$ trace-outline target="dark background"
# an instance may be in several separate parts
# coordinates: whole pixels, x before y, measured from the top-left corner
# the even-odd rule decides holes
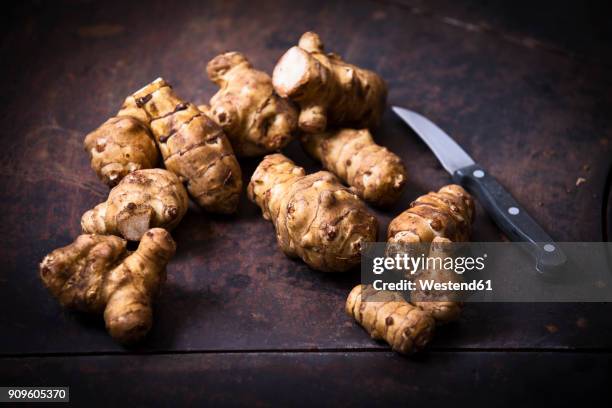
[[[335,276],[311,271],[300,262],[289,260],[277,249],[272,227],[244,196],[237,216],[222,217],[191,211],[174,233],[179,251],[168,267],[169,279],[157,306],[155,326],[144,344],[127,350],[113,343],[99,320],[62,310],[38,280],[37,265],[46,253],[73,240],[79,233],[80,214],[103,200],[108,191],[95,177],[81,143],[85,134],[116,112],[125,96],[161,75],[187,100],[204,103],[217,89],[204,75],[205,63],[223,50],[242,50],[258,68],[271,72],[276,61],[307,29],[319,32],[329,50],[339,53],[351,62],[378,71],[390,84],[389,102],[421,111],[450,133],[476,160],[498,178],[557,241],[607,241],[611,230],[610,179],[612,120],[612,16],[603,2],[501,1],[239,1],[177,1],[91,1],[15,2],[3,10],[0,89],[0,234],[0,385],[69,385],[73,403],[167,405],[175,403],[371,405],[377,403],[426,406],[465,403],[507,405],[606,403],[612,376],[612,306],[608,304],[470,304],[459,321],[440,328],[427,352],[408,359],[373,341],[343,311],[345,297],[359,279],[359,271]],[[450,181],[430,151],[389,111],[375,137],[403,157],[411,179],[398,206],[378,214],[383,233],[390,219],[408,206],[411,200]],[[479,207],[472,240],[496,241],[505,239]],[[286,153],[310,171],[318,168],[294,143]],[[246,183],[258,160],[241,161]]]

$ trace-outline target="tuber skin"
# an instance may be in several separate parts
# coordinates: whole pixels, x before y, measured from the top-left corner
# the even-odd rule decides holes
[[[406,301],[399,293],[388,291],[377,291],[372,286],[358,285],[350,293],[346,302],[346,313],[354,318],[370,334],[373,339],[386,341],[394,351],[405,354],[409,354],[424,348],[433,337],[435,322],[431,314]]]
[[[306,133],[317,133],[325,131],[329,127],[337,127],[372,128],[378,125],[385,107],[387,94],[387,87],[383,79],[375,73],[343,61],[341,57],[332,53],[325,54],[323,43],[315,32],[306,32],[301,37],[298,45],[291,48],[281,57],[274,69],[272,79],[275,90],[282,97],[289,98],[297,103],[301,109],[298,120],[299,128]]]
[[[242,184],[242,177],[240,167],[229,142],[222,129],[210,118],[199,110],[195,105],[185,102],[177,96],[169,84],[160,77],[126,99],[120,114],[136,117],[145,123],[149,123],[167,169],[175,173],[186,186],[189,193],[198,204],[208,212],[227,214],[234,213],[238,206]]]
[[[302,136],[302,146],[311,156],[320,161],[325,169],[331,171],[350,186],[364,200],[378,206],[388,206],[398,201],[406,182],[406,170],[400,158],[386,148],[376,144],[368,130],[341,129],[334,131]]]
[[[472,198],[461,186],[452,184],[443,187],[437,192],[431,192],[416,199],[409,208],[390,222],[388,229],[388,243],[399,243],[432,242],[435,237],[446,238],[454,242],[463,242],[469,239],[470,230],[474,215],[474,203]]]
[[[110,187],[114,187],[121,179],[131,172],[142,169],[155,168],[159,160],[159,154],[150,130],[146,124],[135,118],[128,116],[116,116],[109,119],[95,130],[87,135],[84,141],[84,148],[90,154],[91,166],[100,180]]]
[[[175,253],[176,246],[170,234],[165,229],[155,228],[148,231],[143,237],[136,251],[129,253],[126,248],[126,241],[118,237],[110,235],[81,235],[70,245],[55,250],[45,257],[40,265],[40,276],[44,284],[58,300],[62,306],[80,311],[103,315],[108,332],[117,341],[124,344],[131,344],[144,338],[152,326],[152,303],[166,278],[166,265]]]
[[[133,172],[124,177],[120,183],[110,191],[108,199],[83,215],[81,221],[83,233],[96,234],[111,234],[121,236],[130,241],[138,241],[148,229],[155,227],[159,227],[171,230],[181,221],[188,208],[188,197],[184,187],[176,175],[166,170],[160,169],[148,169]]]
[[[346,311],[351,316],[369,332],[374,339],[385,340],[395,351],[406,354],[422,349],[432,339],[435,323],[440,324],[455,320],[459,317],[462,307],[461,303],[448,299],[441,300],[439,296],[431,298],[431,294],[418,290],[411,293],[411,303],[407,302],[399,292],[379,291],[370,286],[358,285],[350,293],[346,302]],[[437,192],[431,192],[416,199],[409,208],[391,221],[388,230],[388,241],[391,245],[429,243],[428,256],[445,258],[448,243],[455,241],[464,241],[468,239],[471,225],[474,215],[474,203],[470,195],[459,185],[446,185]],[[460,279],[454,271],[442,270],[423,270],[415,279],[433,279],[440,282],[455,281]]]
[[[277,151],[286,146],[292,140],[292,134],[297,128],[297,111],[291,102],[277,95],[274,90],[271,77],[267,73],[254,69],[252,65],[244,55],[238,52],[227,52],[216,57],[207,64],[207,73],[210,80],[221,88],[210,100],[210,106],[199,107],[220,125],[228,137],[237,156],[242,157],[249,157],[258,156]]]
[[[409,208],[390,222],[388,230],[388,242],[392,244],[403,244],[432,243],[429,256],[439,256],[444,257],[444,246],[452,242],[461,242],[468,241],[472,222],[474,218],[474,202],[471,196],[460,185],[448,185],[443,187],[437,192],[431,192],[416,199]],[[455,320],[459,317],[462,305],[458,302],[448,301],[427,301],[424,293],[416,292],[411,296],[411,301],[425,310],[430,311],[439,323],[443,323]],[[423,271],[416,279],[437,279],[442,282],[459,278],[453,271]]]
[[[303,169],[281,154],[273,154],[265,157],[255,171],[248,187],[248,197],[261,208],[264,218],[274,223],[278,243],[282,251],[290,257],[299,257],[312,268],[320,271],[337,272],[349,270],[360,263],[362,243],[375,241],[377,232],[377,221],[369,212],[361,200],[340,183],[333,174],[323,171],[307,175]]]
[[[459,319],[462,309],[462,304],[453,299],[458,293],[442,293],[433,291],[429,292],[422,290],[418,283],[415,290],[411,291],[410,297],[410,301],[421,308],[432,316],[438,324],[450,322]],[[452,270],[444,269],[426,269],[419,272],[417,276],[412,278],[417,282],[421,280],[432,280],[438,282],[462,282],[461,276],[456,273]],[[435,237],[431,243],[428,256],[432,258],[439,258],[443,259],[447,256],[450,256],[449,251],[451,242],[448,238]]]

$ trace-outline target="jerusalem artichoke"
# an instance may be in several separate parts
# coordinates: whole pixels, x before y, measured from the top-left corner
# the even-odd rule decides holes
[[[186,103],[178,97],[168,83],[160,77],[126,99],[120,113],[138,118],[145,123],[149,123],[165,163],[166,168],[176,174],[186,185],[189,193],[199,205],[208,211],[219,213],[232,213],[236,211],[242,186],[241,170],[230,144],[222,130],[215,122],[190,103]]]
[[[453,299],[444,298],[419,289],[421,285],[417,285],[417,290],[411,293],[411,303],[407,302],[399,292],[379,291],[370,286],[358,285],[350,293],[346,302],[346,311],[371,334],[372,338],[386,340],[395,351],[407,353],[421,349],[432,337],[435,323],[444,323],[458,318],[461,311],[461,304]],[[391,221],[388,230],[388,242],[394,246],[429,243],[428,257],[444,257],[450,241],[467,241],[474,214],[474,204],[470,195],[461,187],[457,185],[443,186],[437,193],[432,192],[418,198],[412,203],[410,208]],[[445,270],[425,269],[412,279],[429,279],[442,282],[459,280],[454,271]],[[423,248],[417,247],[419,253]]]
[[[323,44],[318,35],[312,32],[306,32],[301,37],[298,45],[291,48],[282,56],[273,71],[273,84],[276,91],[281,97],[286,97],[298,103],[301,109],[298,122],[300,129],[308,133],[324,132],[328,126],[351,126],[357,128],[371,128],[379,123],[385,106],[387,91],[386,84],[380,76],[373,72],[347,63],[335,54],[325,54]]]
[[[346,313],[351,316],[368,331],[373,339],[386,341],[395,351],[406,354],[420,350],[432,339],[435,326],[435,322],[431,315],[420,308],[409,303],[398,293],[387,291],[377,291],[370,286],[358,285],[350,293],[346,302]]]
[[[409,208],[390,222],[388,229],[388,242],[393,243],[423,243],[432,242],[435,237],[446,238],[454,242],[462,242],[468,240],[471,225],[474,215],[474,203],[471,197],[460,185],[448,185],[443,187],[437,192],[431,192],[416,199]]]
[[[133,343],[143,338],[152,327],[152,302],[166,278],[165,267],[175,251],[175,244],[169,233],[163,229],[156,228],[148,231],[143,237],[136,251],[130,254],[126,249],[126,241],[116,236],[88,235],[81,235],[70,245],[55,250],[45,257],[40,266],[40,277],[45,285],[63,306],[81,311],[99,314],[103,313],[107,329],[112,337],[122,343]]]
[[[410,278],[416,283],[415,289],[410,292],[410,301],[432,315],[437,323],[446,323],[452,321],[457,320],[461,314],[462,306],[461,302],[457,301],[459,294],[451,291],[446,292],[424,289],[420,282],[432,281],[441,283],[454,282],[458,283],[462,281],[461,276],[451,269],[445,269],[443,265],[439,268],[435,267],[418,271],[416,275]],[[451,248],[451,241],[445,238],[435,237],[431,243],[428,254],[428,258],[438,258],[442,260],[451,256],[450,252]]]
[[[148,169],[133,172],[124,177],[120,183],[110,191],[108,199],[83,215],[81,222],[83,232],[95,234],[109,234],[120,235],[128,240],[137,241],[149,229],[153,227],[160,227],[170,230],[176,226],[186,213],[188,206],[188,196],[180,180],[171,172],[161,169]]]
[[[362,243],[376,240],[377,224],[375,217],[370,214],[359,198],[342,185],[333,174],[323,171],[307,175],[303,169],[281,154],[273,154],[265,157],[255,171],[248,187],[248,197],[261,208],[264,218],[271,221],[275,225],[278,244],[287,256],[298,256],[314,269],[325,271],[345,271],[357,265],[360,261]]]
[[[91,166],[102,181],[110,187],[114,186],[127,174],[136,170],[154,168],[158,161],[158,151],[148,126],[137,119],[129,116],[116,116],[109,119],[94,131],[88,134],[84,141],[84,148],[90,153]]]
[[[302,136],[302,144],[307,152],[316,159],[321,161],[324,168],[336,174],[351,187],[363,199],[376,205],[383,206],[394,203],[400,196],[406,181],[406,170],[399,157],[385,148],[376,144],[368,130],[343,129],[336,131]]]
[[[236,52],[227,52],[216,57],[209,62],[207,66],[208,77],[221,88],[210,100],[210,108],[204,106],[200,108],[218,123],[223,129],[228,137],[237,156],[257,156],[276,151],[287,145],[291,141],[292,133],[297,129],[297,112],[292,103],[276,94],[273,87],[271,78],[267,73],[255,69],[242,53]]]
[[[461,187],[457,185],[448,185],[443,187],[437,192],[431,192],[416,199],[407,210],[391,221],[388,230],[388,241],[392,244],[406,245],[424,243],[432,243],[429,252],[430,257],[441,256],[451,241],[458,242],[468,241],[471,225],[474,215],[474,202],[470,195]],[[411,295],[411,301],[422,308],[431,312],[438,322],[442,323],[458,318],[461,308],[461,303],[448,300],[427,300],[427,296],[422,292],[417,291]],[[415,279],[433,279],[443,281],[454,280],[458,278],[454,271],[436,270],[424,270]]]

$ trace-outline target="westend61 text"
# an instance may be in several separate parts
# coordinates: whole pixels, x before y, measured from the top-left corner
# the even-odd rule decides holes
[[[385,282],[382,280],[375,280],[373,283],[373,289],[381,291],[412,291],[416,290],[431,291],[488,291],[493,291],[491,280],[474,280],[467,282],[456,282],[450,281],[444,282],[440,282],[430,279],[414,281],[404,279],[397,282]]]

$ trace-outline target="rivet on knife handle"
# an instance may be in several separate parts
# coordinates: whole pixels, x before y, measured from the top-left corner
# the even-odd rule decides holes
[[[452,178],[467,189],[478,198],[481,204],[504,233],[513,241],[522,241],[530,243],[529,250],[536,259],[536,267],[538,271],[545,274],[564,264],[567,260],[564,253],[552,239],[537,223],[499,183],[481,167],[476,164],[456,170]]]

